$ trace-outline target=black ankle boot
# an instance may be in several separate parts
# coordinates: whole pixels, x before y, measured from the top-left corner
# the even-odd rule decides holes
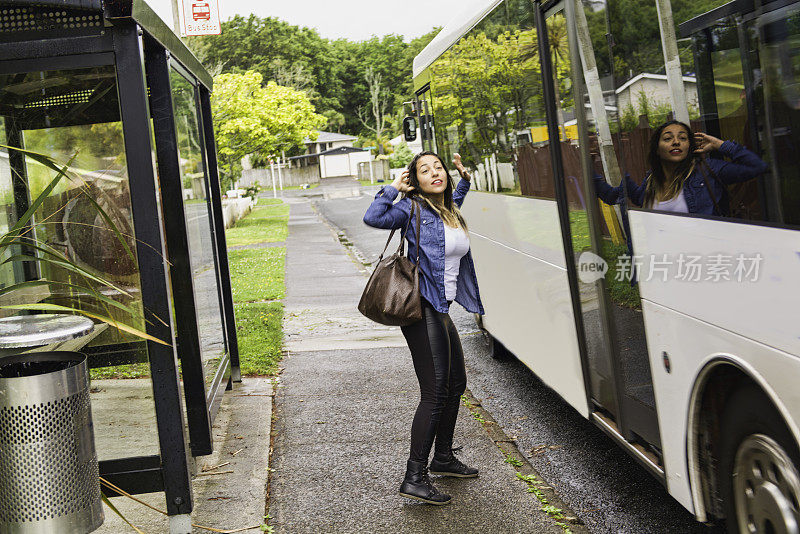
[[[428,476],[428,471],[425,463],[409,460],[407,463],[407,470],[399,491],[402,496],[435,505],[441,505],[448,504],[452,498],[448,495],[440,492],[432,485]]]
[[[477,469],[469,467],[456,458],[452,451],[456,450],[460,450],[460,446],[458,449],[451,449],[444,453],[436,452],[430,466],[430,473],[438,475],[455,477],[468,478],[477,477],[479,472]]]

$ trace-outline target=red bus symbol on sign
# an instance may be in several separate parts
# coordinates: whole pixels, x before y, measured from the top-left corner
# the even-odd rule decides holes
[[[205,20],[211,20],[211,14],[210,7],[208,3],[192,3],[192,16],[194,21]]]

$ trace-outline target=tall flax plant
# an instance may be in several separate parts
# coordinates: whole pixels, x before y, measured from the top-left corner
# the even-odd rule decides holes
[[[165,341],[155,338],[133,324],[113,317],[112,308],[122,311],[128,317],[141,319],[141,313],[138,308],[120,302],[102,294],[102,289],[109,288],[128,298],[134,298],[129,292],[115,283],[89,271],[63,253],[37,238],[32,230],[38,223],[44,225],[45,221],[36,222],[32,217],[57,186],[65,180],[76,184],[82,194],[91,204],[110,230],[119,241],[125,252],[135,264],[136,259],[123,234],[109,215],[89,193],[88,185],[78,174],[70,171],[75,155],[62,167],[51,157],[43,154],[0,144],[1,149],[17,152],[51,170],[55,175],[33,201],[25,212],[8,231],[0,235],[0,257],[8,256],[0,265],[18,262],[36,262],[69,272],[71,282],[44,278],[15,283],[0,289],[0,298],[16,291],[39,287],[56,287],[92,297],[98,302],[98,311],[91,311],[68,305],[39,302],[0,305],[0,309],[72,313],[82,315],[107,324],[119,330],[144,339],[167,345]],[[21,253],[12,253],[17,248]]]

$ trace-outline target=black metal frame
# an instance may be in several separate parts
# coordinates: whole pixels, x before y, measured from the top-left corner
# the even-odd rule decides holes
[[[143,308],[147,319],[147,333],[168,343],[144,342],[122,343],[86,351],[94,354],[93,367],[141,360],[146,343],[152,381],[160,455],[100,461],[100,475],[131,493],[165,491],[169,515],[189,514],[193,507],[191,484],[192,457],[212,452],[211,425],[227,385],[240,379],[238,347],[224,230],[210,102],[211,77],[181,41],[142,0],[108,0],[102,4],[96,0],[13,0],[18,6],[73,9],[104,9],[105,27],[93,35],[44,36],[38,40],[0,42],[0,74],[115,65],[125,148]],[[169,76],[170,63],[196,86],[201,143],[204,150],[215,264],[218,278],[226,353],[207,391],[202,363],[186,231]],[[18,211],[30,203],[24,180],[20,180],[14,199]],[[186,437],[183,403],[185,397],[190,440]],[[185,387],[181,390],[178,362],[180,357]],[[157,152],[157,173],[150,154]],[[175,319],[173,324],[171,308],[174,302]]]
[[[170,292],[167,276],[166,254],[163,241],[162,212],[156,186],[156,173],[150,157],[128,157],[127,161],[134,229],[138,240],[137,257],[140,268],[142,302],[148,322],[147,333],[159,339],[171,342],[175,339],[171,323]],[[179,381],[177,353],[174,347],[147,341],[160,446],[162,467],[165,472],[164,483],[169,515],[189,514],[192,509],[192,496],[189,472],[190,461],[182,414],[183,409]],[[113,31],[116,58],[118,86],[126,154],[151,154],[154,148],[151,144],[150,114],[145,73],[144,47],[139,26],[133,21],[115,23]]]
[[[163,216],[167,250],[189,251],[188,237],[185,222],[186,216],[183,205],[183,193],[178,156],[178,149],[169,74],[169,63],[166,50],[156,44],[145,41],[145,62],[148,81],[161,195],[163,203],[171,208],[163,210]],[[191,449],[194,456],[210,454],[213,449],[211,433],[211,421],[205,403],[205,384],[202,362],[198,366],[192,355],[200,355],[200,340],[196,318],[196,306],[190,254],[170,254],[170,277],[175,308],[175,326],[177,337],[177,351],[181,361]]]

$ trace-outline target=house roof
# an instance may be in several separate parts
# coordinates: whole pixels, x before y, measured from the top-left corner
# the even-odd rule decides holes
[[[357,137],[348,135],[330,132],[319,131],[316,141],[313,141],[309,138],[304,139],[304,144],[317,143],[325,143],[339,141],[353,141],[357,139]]]
[[[340,155],[355,152],[360,152],[365,151],[365,149],[353,147],[340,147],[331,149],[318,153],[305,154],[303,155],[286,158],[290,160],[295,160],[315,157],[327,155]]]
[[[318,153],[312,153],[311,154],[307,154],[296,156],[286,158],[289,160],[295,160],[308,158],[320,156],[319,155]]]
[[[338,147],[315,154],[319,156],[338,155],[345,154],[355,152],[361,152],[365,151],[365,149],[353,147]]]
[[[654,80],[667,81],[667,76],[660,74],[645,73],[641,73],[636,76],[632,78],[627,82],[617,89],[616,90],[617,95],[622,92],[636,82],[643,79],[650,79]],[[695,77],[683,76],[683,81],[689,83],[696,83],[697,81]]]

